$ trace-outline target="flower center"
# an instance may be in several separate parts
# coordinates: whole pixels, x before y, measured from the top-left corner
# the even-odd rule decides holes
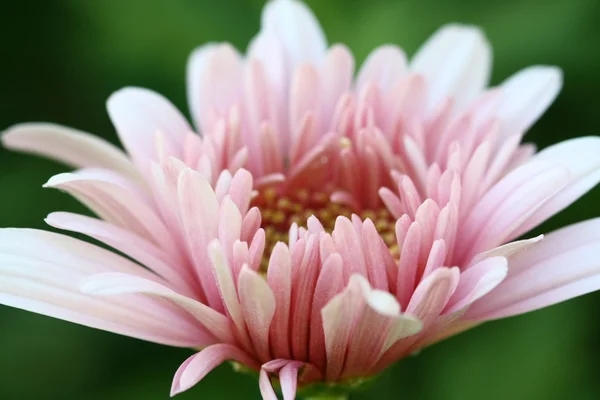
[[[319,220],[325,230],[329,233],[333,231],[337,217],[341,216],[349,218],[354,214],[358,215],[361,220],[371,219],[380,235],[394,257],[398,255],[398,247],[395,234],[395,220],[386,208],[382,207],[376,210],[364,210],[357,212],[347,205],[333,202],[329,199],[329,195],[324,192],[301,189],[282,195],[273,188],[269,188],[260,192],[252,201],[251,205],[260,208],[262,219],[262,227],[265,231],[266,239],[264,256],[261,262],[261,271],[266,272],[272,250],[277,242],[288,243],[290,227],[295,223],[300,227],[305,227],[309,217],[314,216]]]

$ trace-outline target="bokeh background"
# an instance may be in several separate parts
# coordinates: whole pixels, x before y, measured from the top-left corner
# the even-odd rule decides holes
[[[116,136],[103,106],[108,94],[126,85],[149,87],[161,92],[185,111],[184,67],[190,50],[206,41],[229,41],[242,50],[258,29],[262,0],[102,0],[7,1],[2,5],[0,81],[0,129],[21,121],[52,121],[90,131],[116,143]],[[385,42],[400,44],[410,55],[442,23],[457,21],[482,26],[494,47],[493,83],[500,82],[513,72],[531,64],[553,64],[564,68],[565,86],[558,100],[525,138],[543,147],[570,137],[600,133],[598,114],[600,110],[600,3],[596,0],[410,1],[308,0],[318,15],[331,42],[346,42],[361,62],[372,48]],[[353,395],[351,399],[600,399],[600,295],[594,294],[540,311],[488,324],[432,347],[390,369],[366,392]],[[40,399],[167,399],[173,373],[191,351],[151,344],[0,306],[0,400]],[[67,169],[53,162],[3,151],[0,157],[0,226],[44,227],[43,218],[54,210],[84,211],[69,196],[40,187],[49,177]],[[254,378],[234,374],[228,365],[224,365],[179,399],[258,399],[258,387]],[[599,215],[600,190],[596,189],[538,230],[544,231]]]

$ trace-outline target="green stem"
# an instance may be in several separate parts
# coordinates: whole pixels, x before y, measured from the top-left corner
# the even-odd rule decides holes
[[[320,396],[316,395],[318,396],[313,396],[305,397],[304,400],[348,400],[350,396],[344,395],[328,395]]]

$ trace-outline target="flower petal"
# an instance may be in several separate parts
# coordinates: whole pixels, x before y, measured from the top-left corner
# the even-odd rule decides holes
[[[501,89],[503,96],[503,101],[497,112],[498,117],[502,124],[503,137],[507,137],[513,134],[523,134],[544,112],[552,103],[558,94],[562,86],[562,72],[558,67],[542,66],[533,66],[522,70],[513,75],[501,84]]]
[[[211,371],[225,361],[230,360],[236,361],[248,366],[258,369],[255,362],[244,352],[235,346],[227,344],[216,344],[208,347],[187,359],[180,367],[176,373],[172,385],[171,392],[171,396],[181,393],[191,388],[201,380]]]
[[[147,166],[148,161],[157,159],[155,144],[155,136],[157,132],[161,132],[171,148],[175,151],[175,156],[182,156],[183,146],[186,136],[192,129],[181,113],[163,96],[147,89],[132,87],[127,87],[112,94],[107,101],[107,107],[109,115],[119,135],[121,142],[136,163],[145,170]]]
[[[487,294],[495,288],[504,280],[507,275],[508,267],[507,259],[503,257],[490,257],[477,263],[461,274],[458,286],[447,304],[445,314],[449,314],[460,311]]]
[[[406,75],[407,71],[407,62],[405,53],[399,47],[392,45],[384,45],[377,48],[371,52],[363,63],[358,74],[356,86],[359,90],[370,81],[376,83],[379,89],[385,92],[389,90],[398,80]]]
[[[326,361],[325,341],[324,337],[321,311],[331,298],[342,290],[343,286],[343,260],[339,254],[335,253],[329,256],[323,264],[315,288],[312,304],[312,310],[310,322],[310,335],[309,358],[314,365],[321,371],[325,371]]]
[[[131,261],[96,246],[59,234],[37,230],[5,228],[0,230],[0,303],[6,305],[96,328],[124,335],[174,346],[189,347],[201,346],[210,343],[210,337],[187,312],[172,304],[140,295],[118,296],[111,298],[97,297],[82,293],[79,289],[79,283],[82,279],[100,273],[116,271],[152,281],[160,278]]]
[[[209,135],[214,124],[220,116],[227,115],[232,106],[241,100],[242,78],[242,61],[240,55],[234,47],[228,44],[216,44],[201,48],[193,53],[188,63],[188,98],[190,102],[191,112],[194,117],[195,124],[204,135]]]
[[[283,366],[279,372],[279,378],[282,390],[284,400],[294,400],[296,396],[297,382],[298,374],[298,370],[305,364],[302,362],[294,362],[292,361]]]
[[[569,178],[569,172],[566,167],[552,163],[540,160],[528,163],[512,171],[489,190],[471,209],[462,226],[461,238],[457,242],[457,246],[455,256],[459,257],[459,262],[468,262],[475,254],[497,246],[515,237],[515,233],[549,200],[568,184]]]
[[[53,176],[44,186],[59,189],[67,192],[79,200],[101,218],[122,228],[130,231],[164,248],[172,249],[174,245],[168,238],[170,238],[167,229],[151,205],[150,201],[140,189],[122,177],[105,170],[92,170],[88,169],[77,171],[73,173],[64,173]]]
[[[261,361],[267,361],[271,358],[270,354],[269,339],[269,330],[275,311],[275,297],[267,283],[260,275],[250,269],[245,265],[240,272],[238,287],[239,297],[246,324],[256,352]]]
[[[513,255],[524,250],[537,243],[543,239],[544,235],[540,235],[530,239],[526,239],[512,242],[505,244],[479,254],[471,261],[471,264],[475,264],[487,258],[499,256],[509,258]]]
[[[208,181],[198,172],[190,169],[183,169],[179,175],[177,188],[182,222],[188,249],[193,261],[205,295],[210,306],[218,311],[223,310],[223,304],[213,277],[211,265],[207,249],[210,241],[218,237],[219,219],[219,205],[214,192]]]
[[[289,342],[289,321],[291,297],[292,274],[291,269],[291,259],[288,247],[283,242],[278,242],[275,246],[270,257],[269,266],[267,270],[267,281],[274,294],[276,302],[275,318],[271,327],[271,334],[270,338],[272,345],[272,350],[275,357],[283,357],[288,358],[291,356]]]
[[[344,291],[333,297],[321,311],[325,341],[325,346],[327,358],[327,366],[325,375],[327,380],[333,380],[338,379],[342,371],[347,351],[355,321],[358,317],[361,311],[360,305],[361,301],[361,282],[365,279],[358,275],[353,275]]]
[[[272,33],[278,37],[284,44],[290,65],[292,68],[302,63],[308,62],[318,64],[324,55],[326,50],[327,44],[325,36],[320,26],[318,21],[312,12],[303,2],[296,0],[274,0],[267,3],[263,9],[261,21],[261,30]]]
[[[600,137],[580,137],[562,142],[549,147],[536,154],[533,159],[551,162],[564,166],[569,172],[569,184],[561,190],[534,213],[520,229],[512,235],[517,237],[537,226],[555,214],[567,207],[600,182]]]
[[[203,96],[207,96],[201,91],[201,78],[207,65],[207,57],[213,52],[217,46],[215,43],[207,43],[195,49],[190,55],[188,59],[186,70],[187,97],[189,110],[195,127],[199,131],[201,131],[201,121],[202,117],[201,113]]]
[[[400,314],[400,305],[393,295],[387,292],[371,288],[365,280],[361,286],[362,312],[353,330],[344,367],[342,379],[367,375],[380,358],[394,343],[403,338],[416,334],[422,328],[421,321],[411,316]]]
[[[131,161],[123,151],[110,143],[98,137],[82,131],[49,123],[25,123],[12,126],[2,134],[2,144],[9,149],[33,153],[44,156],[77,168],[103,168],[113,170],[139,183],[141,179],[138,172]]]
[[[213,273],[216,278],[220,295],[231,320],[237,331],[237,336],[245,349],[251,349],[252,347],[246,327],[242,308],[238,299],[238,296],[233,278],[231,269],[228,263],[221,245],[216,238],[208,245],[208,254],[212,263]]]
[[[456,106],[463,107],[475,98],[487,85],[491,70],[491,49],[482,31],[474,27],[454,24],[450,24],[443,27],[433,34],[412,59],[410,69],[425,76],[430,88],[429,104],[432,109],[447,96],[455,97]]]
[[[465,315],[465,319],[486,320],[505,317],[523,313],[551,305],[596,290],[600,289],[600,219],[597,218],[569,226],[549,234],[538,244],[512,257],[509,268],[509,274],[505,281],[492,292],[471,306]]]
[[[278,400],[277,396],[272,386],[270,379],[269,374],[266,370],[261,368],[259,375],[259,386],[261,395],[264,400]]]
[[[422,321],[425,329],[441,314],[444,308],[455,291],[459,282],[459,272],[457,267],[449,268],[443,267],[435,270],[426,278],[420,282],[410,300],[405,312],[418,318]]]
[[[228,342],[234,342],[229,327],[229,321],[224,315],[189,297],[183,296],[160,283],[154,281],[124,273],[110,272],[93,275],[84,279],[80,283],[81,292],[102,296],[110,296],[133,293],[140,293],[167,299],[180,306],[191,314],[209,331],[217,338],[221,341]]]
[[[187,281],[182,275],[192,278],[186,273],[185,265],[175,266],[169,255],[152,243],[134,233],[104,221],[97,219],[77,214],[65,212],[55,212],[48,215],[44,222],[56,228],[84,234],[108,245],[139,262],[167,280],[179,289],[192,293]]]

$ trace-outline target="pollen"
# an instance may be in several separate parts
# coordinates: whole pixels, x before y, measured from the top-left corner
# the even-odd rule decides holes
[[[266,237],[265,250],[261,264],[261,271],[266,272],[271,253],[276,243],[280,242],[289,243],[289,231],[292,225],[296,224],[300,227],[306,227],[307,221],[311,216],[315,216],[328,233],[332,233],[337,217],[342,216],[349,218],[354,214],[358,215],[362,220],[370,219],[393,256],[397,259],[398,249],[395,234],[395,221],[387,209],[383,208],[375,210],[354,210],[348,205],[332,202],[328,193],[320,191],[312,192],[306,189],[300,189],[290,193],[280,194],[273,188],[269,188],[262,191],[253,199],[252,206],[258,207],[261,212],[263,229]]]

